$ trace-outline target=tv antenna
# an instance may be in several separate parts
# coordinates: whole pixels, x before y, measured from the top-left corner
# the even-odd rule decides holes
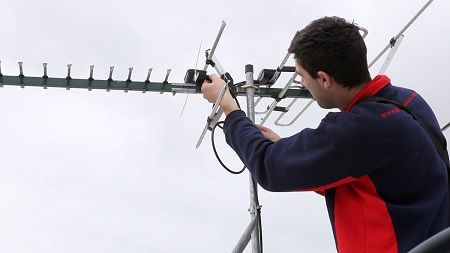
[[[144,81],[134,81],[132,75],[133,67],[129,67],[127,78],[123,80],[117,80],[113,79],[114,66],[110,66],[108,78],[102,79],[94,77],[94,65],[89,66],[89,77],[84,79],[75,78],[71,76],[72,64],[67,64],[67,77],[51,77],[49,73],[49,64],[43,62],[43,76],[25,76],[25,66],[23,62],[18,62],[19,75],[2,75],[0,61],[0,87],[9,86],[52,88],[79,89],[96,90],[132,92],[140,92],[144,93],[151,92],[178,94],[201,94],[201,84],[208,79],[207,70],[211,65],[226,83],[210,114],[197,143],[197,147],[201,144],[206,133],[214,128],[223,112],[220,106],[220,102],[226,89],[230,89],[234,97],[247,97],[247,115],[254,123],[256,114],[264,114],[260,124],[266,123],[269,117],[274,111],[281,112],[274,123],[279,126],[289,126],[296,122],[305,111],[312,105],[314,101],[310,93],[302,85],[292,85],[301,83],[296,80],[295,66],[285,66],[291,55],[287,53],[276,69],[263,69],[255,80],[252,65],[245,65],[246,81],[235,84],[231,76],[220,64],[215,53],[226,24],[223,20],[221,26],[211,49],[207,51],[205,64],[203,69],[192,69],[188,70],[182,83],[169,82],[171,69],[167,69],[164,80],[159,82],[151,81],[151,75],[155,69],[149,68]],[[250,221],[232,252],[242,252],[251,240],[253,253],[262,252],[261,209],[257,195],[257,184],[250,175],[249,179],[250,189],[250,206],[249,210],[251,217]],[[371,67],[390,49],[389,53],[378,73],[385,73],[404,37],[403,33],[434,0],[429,0],[398,34],[391,39],[389,43],[369,65]],[[280,123],[281,120],[299,99],[308,99],[307,103],[292,120],[286,123]],[[265,111],[255,111],[256,105],[261,102],[264,97],[274,99]],[[291,77],[281,89],[273,87],[283,73],[290,73]],[[279,102],[288,98],[293,100],[285,107],[278,106]],[[368,30],[361,27],[363,37],[367,36]],[[450,121],[441,130],[446,131],[450,126]]]

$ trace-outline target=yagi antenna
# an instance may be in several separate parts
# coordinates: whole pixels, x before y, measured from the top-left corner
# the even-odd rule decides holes
[[[115,70],[114,66],[109,67],[109,74],[106,79],[94,78],[94,69],[92,64],[89,69],[89,77],[84,79],[74,78],[72,75],[72,64],[67,64],[67,73],[65,77],[51,77],[47,63],[43,63],[43,75],[39,76],[26,76],[23,62],[18,63],[19,67],[19,75],[6,75],[2,72],[1,65],[2,61],[0,61],[0,87],[9,86],[19,86],[23,88],[28,87],[37,87],[64,88],[68,90],[76,88],[91,90],[95,89],[109,91],[113,90],[130,91],[138,91],[144,93],[148,92],[168,93],[175,94],[179,93],[196,94],[202,93],[197,86],[191,82],[177,83],[173,83],[169,82],[169,77],[172,69],[166,69],[165,79],[161,82],[150,81],[150,77],[152,73],[153,68],[148,69],[147,75],[145,81],[136,81],[132,80],[132,75],[133,68],[128,68],[128,75],[126,80],[117,80],[113,76]],[[282,90],[278,88],[270,88],[262,87],[258,95],[262,97],[274,97]],[[286,92],[286,97],[309,98],[307,93],[295,89],[291,89]],[[216,63],[215,68],[220,71],[224,72],[223,68],[214,56],[210,59]],[[244,96],[245,92],[241,91],[237,91],[237,96]]]
[[[194,73],[195,78],[198,78],[198,74],[197,70],[198,62],[200,55],[202,45],[202,41],[200,41],[200,43],[196,59],[195,68],[194,67],[195,71],[195,75]],[[184,112],[188,101],[188,99],[189,95],[187,92],[186,96],[180,115],[181,118]]]

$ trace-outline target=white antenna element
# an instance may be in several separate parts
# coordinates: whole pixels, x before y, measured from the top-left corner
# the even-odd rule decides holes
[[[278,79],[281,74],[281,69],[283,69],[288,60],[291,55],[292,54],[288,52],[283,59],[274,75],[273,76],[270,80],[269,83],[269,87]],[[263,114],[268,112],[268,109],[267,109],[263,111],[255,111],[255,114]],[[255,102],[255,108],[258,104],[262,99],[262,97],[259,97]]]
[[[409,27],[423,12],[433,1],[434,0],[429,0],[419,11],[407,24],[396,36],[392,38],[390,42],[375,58],[369,65],[368,68],[372,67],[373,64],[377,62],[382,55],[391,47],[392,47],[392,42],[393,40],[395,44],[395,42]]]
[[[297,76],[297,72],[296,74],[295,72],[286,84],[282,91],[281,91],[277,97],[277,99],[274,99],[261,122],[260,121],[260,125],[263,125],[266,121],[270,115],[274,110],[279,101],[281,101],[281,99],[294,81]]]
[[[220,107],[220,103],[225,93],[224,87],[217,100],[209,117],[208,116],[208,121],[203,130],[196,145],[196,149],[200,146],[205,135],[208,129],[211,129],[219,120],[224,111]],[[221,28],[220,26],[219,32],[216,37],[212,47],[209,53],[203,70],[206,71],[211,61],[215,62],[214,63],[214,67],[220,76],[226,73],[223,69],[214,55],[215,50],[219,41],[224,30],[226,25],[225,21],[222,21]]]
[[[195,66],[194,70],[195,69],[194,79],[196,79],[198,78],[198,74],[197,70],[198,62],[201,50],[202,45],[202,41],[201,39],[200,43],[197,56]],[[186,106],[187,104],[188,99],[189,95],[190,94],[186,93],[186,96],[184,104],[182,108],[182,110],[180,114],[180,116],[181,118],[183,114]]]
[[[397,39],[397,40],[393,42],[395,44],[393,45],[392,45],[391,49],[382,66],[379,71],[379,74],[383,74],[387,72],[386,71],[399,47],[401,43],[404,38],[404,34]]]
[[[279,122],[281,119],[286,113],[286,112],[281,113],[277,119],[274,122],[275,125],[283,127],[290,126],[297,121],[300,116],[316,101],[313,99],[311,99],[293,119],[288,123],[279,123]],[[292,106],[298,99],[299,98],[296,98],[291,101],[291,103],[286,107],[286,111],[288,111]]]
[[[209,64],[208,61],[210,61],[214,55],[216,48],[224,30],[226,25],[226,22],[224,21],[222,21],[221,28],[220,26],[219,33],[217,35],[212,47],[207,58],[207,62],[206,62],[204,67],[203,70],[206,71],[207,69]]]

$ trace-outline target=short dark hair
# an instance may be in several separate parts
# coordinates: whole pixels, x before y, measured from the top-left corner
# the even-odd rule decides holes
[[[324,17],[313,21],[303,29],[297,32],[294,37],[288,50],[288,52],[295,54],[295,58],[298,64],[308,72],[313,78],[317,78],[317,71],[323,71],[329,74],[339,83],[345,87],[353,87],[370,81],[370,74],[368,70],[367,59],[367,49],[363,39],[360,33],[360,29],[355,23],[351,23],[340,17]]]

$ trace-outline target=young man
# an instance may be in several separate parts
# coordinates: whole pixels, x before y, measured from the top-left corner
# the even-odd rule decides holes
[[[439,144],[446,150],[446,142],[431,108],[415,91],[393,86],[387,76],[381,75],[371,79],[367,66],[366,47],[357,25],[336,17],[325,17],[314,21],[296,34],[288,51],[295,54],[296,71],[301,77],[301,82],[310,92],[322,108],[339,108],[341,112],[328,113],[316,129],[305,129],[291,137],[281,138],[268,128],[255,126],[237,106],[228,92],[221,103],[226,115],[224,130],[227,142],[241,158],[257,182],[265,189],[271,191],[315,191],[324,195],[333,229],[338,252],[406,252],[433,235],[449,226],[449,190],[446,164],[428,135],[415,119],[410,114],[394,105],[365,100],[366,97],[377,96],[401,103],[416,114],[438,138]],[[211,75],[212,82],[205,82],[202,87],[203,96],[210,102],[215,101],[224,82],[217,76]]]

